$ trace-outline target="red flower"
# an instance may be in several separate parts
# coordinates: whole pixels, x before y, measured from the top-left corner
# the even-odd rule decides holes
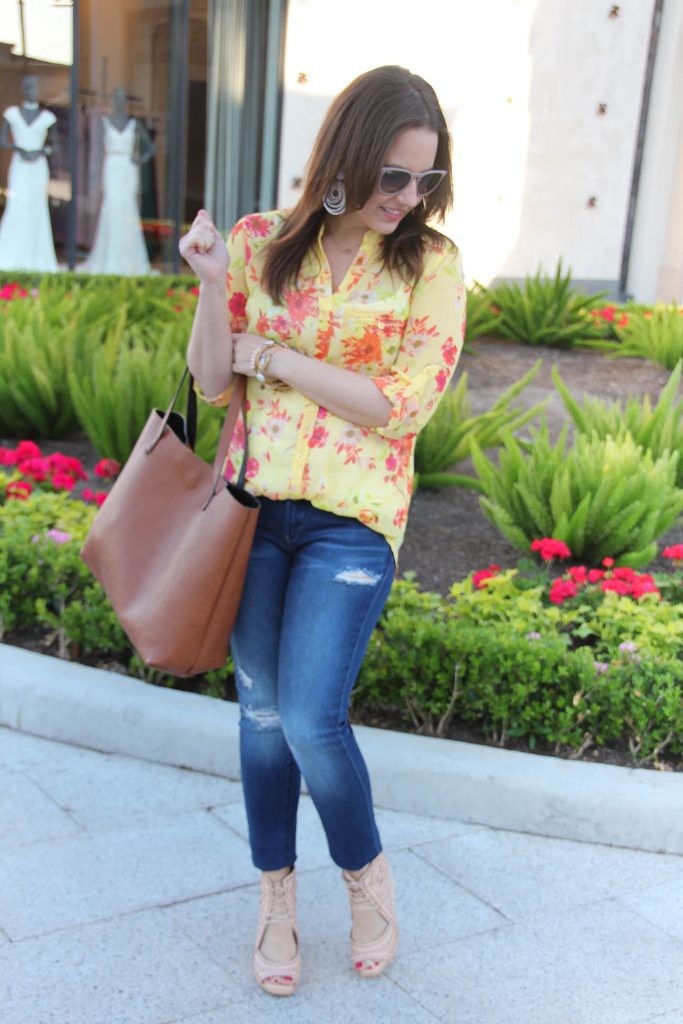
[[[670,545],[663,550],[663,557],[670,558],[676,561],[683,561],[683,544]]]
[[[587,577],[588,583],[595,583],[599,581],[604,578],[605,574],[604,570],[594,569],[590,569]]]
[[[49,470],[52,474],[59,472],[67,473],[73,476],[77,479],[88,480],[87,474],[84,469],[81,462],[77,458],[65,455],[59,452],[57,452],[47,457],[47,462]]]
[[[627,595],[630,591],[630,587],[628,581],[617,579],[606,579],[601,582],[601,588],[604,592],[613,591],[623,596]]]
[[[8,500],[12,498],[22,500],[26,500],[32,492],[32,485],[27,481],[11,481],[6,488],[6,496]]]
[[[239,292],[235,292],[230,298],[228,302],[228,308],[231,314],[236,318],[243,318],[246,314],[246,294]]]
[[[57,472],[52,476],[51,483],[57,489],[70,491],[74,488],[76,481],[75,477],[65,472]]]
[[[196,286],[192,286],[189,290],[189,294],[193,295],[198,297],[200,293],[200,289],[199,286],[194,285]]]
[[[552,603],[561,604],[567,599],[575,596],[577,592],[577,587],[573,580],[568,580],[558,576],[553,582],[550,590],[549,599]]]
[[[17,464],[17,469],[21,474],[30,478],[36,483],[44,482],[47,478],[50,468],[47,459],[37,457],[25,459]]]
[[[82,500],[87,503],[94,502],[96,498],[95,492],[90,488],[86,488],[82,490],[81,496]]]
[[[100,508],[104,503],[108,496],[107,492],[99,491],[95,493],[95,502]]]
[[[568,547],[563,541],[552,538],[543,538],[532,541],[531,550],[539,552],[541,557],[544,561],[549,561],[555,558],[563,559],[571,557],[571,553]]]
[[[484,589],[486,586],[489,579],[493,577],[500,571],[501,567],[496,564],[490,564],[488,569],[483,569],[476,572],[472,575],[472,581],[474,589]]]
[[[627,314],[623,314],[617,322],[616,326],[620,328],[627,326],[629,321]]]
[[[17,460],[16,455],[16,451],[12,449],[0,446],[0,466],[10,466],[15,465]]]
[[[31,441],[24,440],[20,442],[15,451],[15,461],[17,463],[26,459],[37,458],[41,457],[42,453],[38,445]]]
[[[567,575],[578,585],[585,585],[588,581],[588,576],[586,568],[583,566],[577,566],[571,567],[567,570]]]
[[[119,474],[121,467],[119,462],[114,459],[101,459],[94,466],[93,471],[96,476],[107,479],[113,479]]]
[[[602,561],[602,565],[603,565],[607,568],[611,568],[614,564],[614,559],[610,557],[605,557]]]
[[[17,298],[24,298],[28,296],[28,292],[17,283],[10,283],[0,288],[0,300],[4,300],[11,301]]]

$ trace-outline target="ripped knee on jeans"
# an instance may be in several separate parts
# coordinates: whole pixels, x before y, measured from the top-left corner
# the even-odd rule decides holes
[[[381,575],[362,568],[348,568],[334,576],[336,581],[352,586],[362,585],[371,586],[376,586],[381,579]]]
[[[281,722],[278,707],[273,707],[255,708],[241,705],[241,713],[244,719],[252,723],[259,729],[276,729],[281,727]]]

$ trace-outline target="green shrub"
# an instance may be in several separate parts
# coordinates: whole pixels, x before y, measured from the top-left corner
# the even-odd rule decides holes
[[[629,435],[619,438],[579,435],[573,448],[566,452],[566,427],[553,447],[546,428],[535,433],[531,449],[526,455],[512,436],[505,437],[498,466],[494,466],[473,442],[471,455],[482,486],[481,505],[486,515],[518,550],[526,552],[535,538],[550,537],[565,541],[574,556],[596,566],[606,556],[614,557],[620,564],[638,567],[647,564],[656,554],[656,540],[674,524],[683,508],[683,491],[676,487],[676,453],[664,454],[655,460],[649,452],[644,452]]]
[[[500,310],[499,334],[524,344],[568,347],[603,336],[603,331],[596,323],[590,311],[597,310],[606,293],[601,293],[589,296],[578,292],[572,287],[570,269],[564,275],[560,259],[553,278],[542,276],[540,268],[534,277],[528,275],[523,286],[516,284],[501,284],[486,292],[489,303]]]
[[[577,757],[590,746],[627,745],[636,763],[655,762],[665,748],[676,754],[683,752],[683,661],[671,655],[677,644],[671,631],[662,645],[659,625],[652,626],[652,610],[665,629],[683,620],[681,605],[665,607],[653,594],[637,599],[595,587],[590,612],[597,611],[604,628],[600,637],[586,630],[575,601],[559,607],[548,604],[548,571],[537,572],[531,582],[515,570],[491,576],[477,587],[472,578],[453,585],[450,599],[420,591],[413,581],[397,581],[370,644],[354,699],[356,705],[400,710],[419,732],[442,736],[452,721],[468,724],[498,745],[524,741],[531,749],[548,744],[559,754],[569,747]]]
[[[415,487],[463,486],[480,490],[478,478],[446,471],[469,457],[473,440],[483,449],[498,447],[502,442],[502,431],[517,431],[541,412],[546,403],[542,401],[526,410],[510,403],[537,374],[542,364],[539,360],[528,373],[499,396],[487,412],[473,416],[471,412],[471,400],[469,396],[466,370],[460,375],[457,385],[444,395],[433,416],[417,437],[415,452]]]
[[[39,620],[35,602],[41,599],[56,606],[81,590],[92,578],[78,554],[94,514],[93,508],[64,494],[38,493],[26,501],[8,501],[0,509],[0,634],[19,626],[30,626]],[[47,533],[53,529],[69,537],[66,541],[51,538]]]
[[[465,339],[466,343],[480,337],[499,334],[500,313],[492,306],[490,295],[487,290],[476,281],[467,291],[466,328]]]
[[[562,380],[556,366],[552,368],[553,381],[576,428],[583,433],[605,438],[609,435],[616,437],[629,433],[636,443],[652,453],[655,459],[669,452],[678,452],[677,483],[683,487],[683,397],[676,402],[683,366],[683,359],[677,363],[653,410],[648,395],[641,399],[629,395],[624,408],[620,402],[608,403],[585,395],[580,405]]]

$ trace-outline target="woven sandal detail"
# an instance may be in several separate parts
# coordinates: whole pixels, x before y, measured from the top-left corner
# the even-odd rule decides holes
[[[342,871],[342,876],[347,887],[352,915],[354,909],[375,909],[387,923],[384,932],[375,940],[363,943],[355,941],[351,932],[351,958],[357,974],[362,977],[375,977],[381,974],[394,957],[398,943],[399,931],[394,904],[394,886],[389,864],[384,854],[380,853],[368,866],[359,878],[355,878],[346,871]]]
[[[293,994],[299,981],[301,970],[301,960],[297,928],[296,909],[296,881],[294,868],[285,877],[278,881],[262,874],[260,888],[261,897],[259,918],[252,965],[255,978],[260,987],[270,994],[278,996],[288,996]],[[296,954],[292,959],[281,962],[274,962],[266,959],[260,949],[267,926],[274,923],[287,923],[292,929],[296,946]]]

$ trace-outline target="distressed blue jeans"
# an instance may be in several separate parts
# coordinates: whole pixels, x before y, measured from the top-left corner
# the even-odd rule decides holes
[[[276,870],[296,862],[296,817],[302,775],[322,821],[333,861],[341,868],[358,871],[382,850],[373,810],[369,774],[347,718],[350,695],[373,630],[389,594],[394,574],[394,558],[385,537],[356,520],[319,510],[306,501],[263,499],[240,609],[231,642],[240,707],[240,744],[241,768],[253,862],[261,870]]]

